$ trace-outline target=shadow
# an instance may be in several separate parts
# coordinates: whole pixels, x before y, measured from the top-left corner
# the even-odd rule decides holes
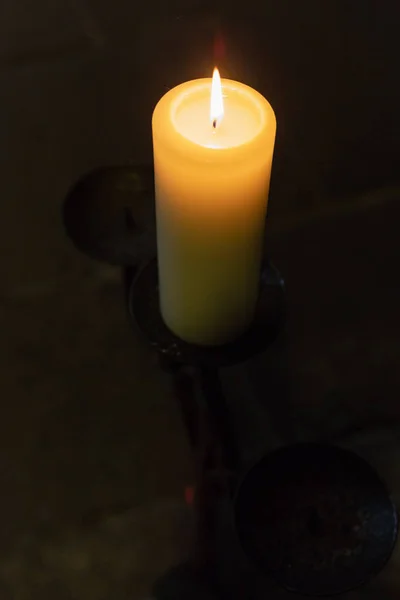
[[[209,579],[206,574],[202,573],[192,565],[188,564],[183,564],[174,568],[158,579],[153,588],[153,596],[154,600],[189,600],[217,600],[222,597],[216,593],[214,582]]]

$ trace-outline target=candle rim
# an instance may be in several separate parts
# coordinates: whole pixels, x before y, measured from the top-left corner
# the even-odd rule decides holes
[[[153,135],[161,142],[168,146],[172,145],[177,153],[190,153],[192,149],[198,156],[204,154],[204,158],[217,163],[220,156],[222,160],[225,155],[234,153],[239,161],[242,152],[246,154],[248,146],[255,144],[265,136],[270,137],[271,133],[275,136],[276,126],[276,118],[271,105],[263,95],[252,87],[238,81],[226,78],[221,79],[222,87],[240,93],[250,92],[249,99],[258,108],[260,115],[260,125],[256,134],[240,144],[225,147],[215,146],[206,146],[196,142],[182,133],[173,122],[171,115],[172,110],[177,110],[179,104],[185,96],[206,86],[211,88],[211,78],[199,78],[179,84],[164,94],[155,107],[152,120],[153,126]],[[169,144],[169,131],[171,136],[178,136],[180,142],[176,144]]]

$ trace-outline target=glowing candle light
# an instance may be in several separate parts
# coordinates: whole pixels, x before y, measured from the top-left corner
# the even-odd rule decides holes
[[[203,345],[219,345],[230,341],[245,331],[253,317],[258,296],[263,239],[276,126],[273,109],[264,97],[247,85],[221,78],[215,69],[213,79],[201,79],[183,83],[165,94],[155,108],[152,120],[156,192],[157,238],[161,314],[166,324],[177,336],[192,343]]]

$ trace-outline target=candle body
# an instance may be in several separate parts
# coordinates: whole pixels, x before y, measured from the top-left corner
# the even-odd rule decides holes
[[[268,102],[259,94],[247,86],[228,80],[222,80],[225,114],[221,124],[213,131],[209,115],[209,99],[211,80],[204,79],[185,83],[170,91],[160,100],[153,114],[153,143],[154,153],[160,307],[165,324],[179,337],[189,342],[201,345],[217,345],[229,342],[245,331],[253,318],[258,295],[264,229],[276,126],[275,116]]]

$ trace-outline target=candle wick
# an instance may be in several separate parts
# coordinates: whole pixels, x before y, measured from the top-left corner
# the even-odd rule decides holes
[[[212,124],[214,129],[216,129],[217,121],[217,119],[214,119]]]

